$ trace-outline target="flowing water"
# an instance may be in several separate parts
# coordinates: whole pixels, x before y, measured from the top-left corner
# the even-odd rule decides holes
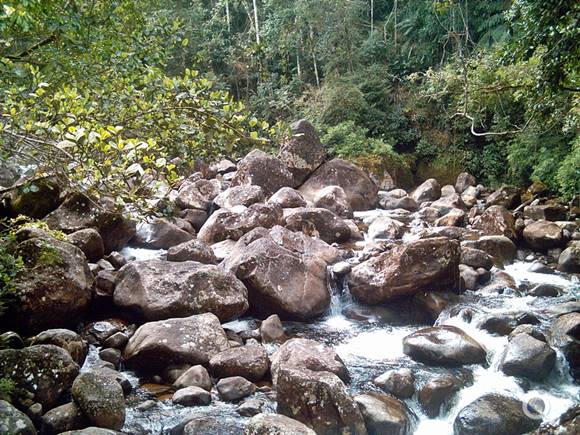
[[[468,292],[460,296],[459,304],[441,313],[435,324],[458,326],[485,347],[488,353],[488,365],[469,365],[454,369],[428,366],[414,361],[403,353],[402,340],[405,336],[427,325],[416,322],[411,314],[400,306],[376,308],[362,306],[353,301],[343,279],[337,278],[329,272],[329,290],[332,295],[332,304],[326,316],[307,323],[283,322],[290,336],[309,338],[325,343],[334,349],[349,368],[352,380],[348,387],[352,394],[365,391],[379,391],[372,383],[373,379],[390,369],[409,368],[415,373],[417,390],[427,381],[441,374],[452,373],[470,380],[438,418],[428,418],[418,404],[416,395],[405,402],[417,416],[415,435],[453,434],[452,426],[457,413],[470,402],[487,393],[505,393],[524,400],[535,397],[541,397],[546,406],[544,421],[554,420],[570,407],[580,401],[580,387],[574,384],[563,356],[558,354],[557,363],[550,376],[541,383],[526,381],[503,374],[498,368],[499,358],[507,343],[507,337],[493,335],[478,327],[482,319],[490,314],[533,313],[541,321],[540,328],[547,326],[551,310],[559,304],[577,301],[576,293],[579,289],[577,277],[557,273],[547,274],[527,272],[530,263],[520,261],[506,267],[505,271],[520,285],[547,283],[561,286],[566,291],[558,298],[491,294]],[[223,402],[214,394],[212,405],[205,407],[182,407],[171,404],[170,394],[144,406],[144,402],[153,398],[152,394],[139,386],[141,382],[134,373],[126,372],[136,391],[130,396],[125,431],[134,434],[150,433],[155,434],[166,433],[186,418],[209,416],[220,417],[220,434],[240,433],[247,419],[237,414],[236,405]],[[138,259],[163,258],[164,252],[128,249],[122,252]],[[223,325],[231,330],[240,331],[255,328],[255,319],[248,318],[237,320]],[[275,412],[275,402],[266,394],[258,392],[254,397],[266,401],[264,412]],[[423,225],[413,219],[404,240],[411,240]],[[384,210],[358,215],[359,219],[371,221],[376,216],[385,215]],[[84,367],[94,365],[98,359],[94,347]],[[268,353],[276,352],[277,346],[267,345]],[[471,313],[469,322],[464,314],[467,310]]]

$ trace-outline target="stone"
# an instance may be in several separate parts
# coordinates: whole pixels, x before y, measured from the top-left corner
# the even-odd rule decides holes
[[[196,209],[186,209],[180,211],[178,215],[180,218],[189,223],[193,227],[195,231],[199,231],[203,225],[207,220],[209,216],[208,211],[204,210]]]
[[[128,220],[123,217],[122,213],[113,209],[107,204],[98,204],[85,195],[78,193],[74,193],[69,195],[61,205],[47,216],[45,220],[50,228],[60,230],[66,233],[71,233],[88,228],[94,228],[98,230],[103,240],[105,254],[115,251],[120,251],[132,239],[136,232],[136,225],[134,221]]]
[[[252,417],[258,414],[260,414],[265,407],[267,403],[263,400],[257,399],[249,399],[244,402],[237,407],[236,412],[240,415],[246,417]]]
[[[247,345],[226,350],[212,357],[209,362],[209,365],[212,375],[218,378],[224,378],[236,376],[240,376],[254,382],[262,380],[269,370],[270,362],[268,355],[263,346],[259,345]]]
[[[463,282],[465,290],[475,291],[477,287],[479,280],[479,275],[476,270],[466,265],[460,264],[459,266],[460,272],[460,276]]]
[[[199,231],[198,238],[206,243],[211,244],[222,241],[226,239],[238,240],[245,234],[258,227],[269,228],[279,225],[283,222],[283,213],[281,208],[274,204],[263,204],[257,203],[247,208],[241,209],[228,210],[222,209],[212,214]]]
[[[424,291],[416,294],[413,298],[413,304],[416,306],[427,322],[434,323],[442,312],[448,307],[455,305],[459,302],[459,298],[456,293],[439,291],[435,292],[429,291]]]
[[[248,207],[253,204],[263,202],[265,199],[265,195],[263,190],[260,186],[250,185],[244,185],[242,186],[233,186],[220,193],[214,200],[214,204],[221,208],[229,209],[239,205]]]
[[[285,217],[285,227],[292,231],[302,232],[311,237],[319,238],[327,243],[339,243],[348,241],[352,235],[349,227],[341,218],[330,211],[322,208],[294,208],[289,210]]]
[[[339,377],[343,382],[349,382],[350,376],[347,368],[338,355],[329,347],[313,340],[300,338],[294,338],[284,343],[272,356],[271,370],[273,382],[276,384],[279,370],[283,367],[295,368],[300,370],[323,371],[332,373]]]
[[[476,341],[459,328],[452,326],[443,325],[421,329],[407,336],[403,340],[403,352],[414,360],[431,365],[456,366],[467,364],[482,363],[486,361],[486,350]]]
[[[326,371],[315,371],[303,368],[282,365],[277,372],[277,379],[275,385],[277,401],[277,412],[302,422],[313,429],[318,435],[327,435],[339,433],[366,434],[366,429],[362,415],[356,403],[348,393],[342,380],[336,374]]]
[[[538,221],[530,223],[526,226],[523,232],[523,236],[526,242],[534,249],[542,251],[552,248],[556,248],[562,246],[563,240],[561,228],[557,224],[547,221]]]
[[[436,201],[441,197],[441,188],[439,184],[435,179],[432,178],[427,180],[420,185],[409,196],[414,199],[419,205],[425,202]]]
[[[223,267],[232,271],[247,286],[250,308],[264,315],[278,314],[283,317],[303,320],[318,316],[326,311],[330,304],[330,296],[327,286],[327,274],[326,270],[328,263],[324,260],[333,258],[336,251],[321,241],[277,227],[272,230],[257,229],[240,239],[229,258],[224,261]]]
[[[580,327],[580,313],[576,312],[564,314],[555,319],[550,326],[548,337],[548,341],[550,345],[559,349],[564,355],[567,361],[572,375],[576,382],[580,382],[580,339],[579,335]]]
[[[431,203],[430,207],[438,210],[442,216],[450,212],[454,209],[460,209],[465,211],[466,206],[462,199],[460,195],[456,194],[452,194],[441,198]]]
[[[222,322],[241,316],[248,308],[247,289],[232,273],[214,265],[206,265],[191,261],[177,263],[160,260],[146,260],[125,265],[119,272],[114,293],[114,301],[116,306],[129,311],[140,318],[147,320],[161,320],[174,317],[182,317],[209,312],[214,313]]]
[[[580,273],[580,241],[572,241],[567,248],[563,250],[558,259],[558,268],[560,271],[574,273]]]
[[[475,229],[480,230],[483,235],[499,235],[507,237],[512,240],[516,240],[517,236],[515,228],[515,220],[512,214],[504,206],[496,205],[486,209],[483,214],[476,219],[472,227]]]
[[[504,207],[507,209],[513,209],[519,205],[521,201],[521,189],[511,186],[504,186],[498,189],[487,198],[486,205],[488,206],[499,205]]]
[[[50,329],[42,332],[31,339],[30,345],[44,345],[51,344],[62,348],[67,351],[75,362],[80,366],[82,366],[88,353],[88,343],[84,340],[76,332],[65,329]]]
[[[18,350],[14,349],[0,350],[0,378],[8,378],[14,382],[16,391],[15,400],[20,401],[30,399],[34,403],[40,403],[44,410],[49,410],[56,406],[70,388],[79,371],[79,366],[74,361],[66,350],[53,345],[35,345]]]
[[[341,218],[348,219],[353,217],[353,212],[347,196],[343,188],[338,186],[326,186],[316,193],[313,199],[313,203],[315,207],[329,210]]]
[[[75,232],[69,235],[68,236],[69,241],[83,252],[89,262],[96,262],[104,256],[104,245],[103,240],[98,231],[92,228],[87,228]]]
[[[256,385],[241,376],[235,376],[222,379],[217,383],[216,387],[221,399],[225,401],[235,401],[254,394],[256,390]]]
[[[261,341],[264,343],[279,343],[285,341],[286,335],[284,328],[280,319],[278,315],[274,314],[267,318],[261,323],[260,327],[260,331]]]
[[[202,388],[207,391],[211,391],[212,385],[211,379],[209,374],[207,370],[203,366],[199,365],[194,366],[189,368],[178,377],[173,384],[174,389],[180,389],[190,387],[197,387]]]
[[[167,219],[156,219],[149,223],[144,221],[137,226],[137,232],[135,236],[131,241],[132,245],[149,249],[167,249],[180,244],[184,243],[193,239],[193,235],[179,227],[176,222],[173,222]]]
[[[21,412],[5,400],[0,400],[0,432],[9,435],[36,435],[37,433],[33,423],[27,415]]]
[[[27,186],[16,189],[12,189],[7,195],[7,202],[10,213],[15,216],[24,215],[34,219],[41,219],[54,210],[60,205],[60,201],[61,188],[58,181],[54,177],[50,177],[35,181],[30,181]]]
[[[395,370],[390,370],[381,375],[373,380],[373,383],[386,393],[390,394],[400,399],[408,399],[412,397],[415,391],[415,377],[412,371],[406,368]]]
[[[173,402],[179,405],[186,406],[190,406],[209,405],[211,402],[211,395],[209,392],[202,388],[194,386],[190,386],[182,389],[180,389],[173,394],[172,399]]]
[[[545,343],[527,334],[523,333],[512,337],[502,355],[500,362],[500,369],[508,375],[524,377],[534,381],[541,381],[549,375],[556,361],[556,352]]]
[[[389,210],[396,210],[401,209],[406,210],[410,212],[414,212],[418,210],[418,204],[412,197],[406,196],[399,198],[394,197],[390,196],[379,199],[379,204],[382,209]]]
[[[72,388],[72,395],[73,399],[87,419],[96,426],[109,429],[119,430],[123,427],[125,420],[125,407],[123,391],[120,385],[109,377],[100,375],[93,372],[84,372],[75,379]]]
[[[104,361],[108,362],[112,364],[116,367],[118,367],[120,363],[122,358],[122,354],[120,350],[118,349],[111,348],[107,348],[102,350],[99,352],[99,358]]]
[[[402,223],[389,217],[381,216],[374,220],[369,226],[367,231],[368,237],[372,240],[392,240],[401,238],[404,233],[405,227]]]
[[[170,248],[167,253],[167,261],[177,262],[192,261],[207,264],[217,264],[217,259],[213,251],[206,243],[198,239],[194,239]]]
[[[14,287],[15,304],[11,304],[4,320],[8,326],[13,324],[16,330],[28,333],[35,333],[51,328],[61,328],[75,325],[88,308],[91,300],[91,288],[93,284],[93,278],[84,255],[80,249],[69,243],[58,240],[48,236],[30,238],[19,243],[14,253],[15,256],[21,256],[26,267],[26,273],[21,274],[11,281]]]
[[[186,363],[193,365],[207,365],[213,356],[229,348],[227,337],[217,317],[209,313],[186,317],[146,323],[140,327],[130,339],[124,351],[124,362],[128,367],[141,369],[147,371],[155,371],[172,364]]]
[[[475,268],[483,268],[489,271],[493,266],[493,257],[484,251],[479,249],[472,248],[462,245],[461,252],[460,263]]]
[[[262,151],[256,149],[247,154],[244,158],[238,165],[238,170],[235,176],[232,180],[232,186],[251,185],[255,185],[260,186],[263,190],[265,195],[269,196],[273,194],[283,187],[295,187],[296,184],[293,176],[284,162],[279,158],[267,154]]]
[[[458,209],[452,209],[447,213],[443,216],[435,220],[434,223],[435,226],[455,226],[459,227],[463,226],[465,221],[466,215],[465,211]]]
[[[217,180],[210,180],[200,179],[196,181],[185,181],[180,188],[176,197],[175,202],[176,206],[183,210],[190,209],[197,209],[206,211],[210,209],[213,201],[220,192],[221,188],[220,182]]]
[[[396,298],[412,296],[424,290],[451,290],[459,288],[459,242],[445,238],[431,238],[407,243],[393,248],[354,267],[348,278],[349,287],[352,295],[362,302],[368,304],[379,304]]]
[[[454,434],[459,435],[471,435],[475,433],[479,435],[515,435],[527,433],[533,430],[539,426],[541,420],[535,420],[525,415],[523,410],[524,406],[522,402],[514,398],[497,394],[485,394],[461,409],[454,422]]]
[[[556,297],[560,295],[564,291],[561,287],[554,285],[545,283],[543,284],[539,284],[534,287],[528,291],[529,295],[537,297]]]
[[[238,169],[237,168],[236,164],[231,161],[227,159],[223,159],[218,162],[215,163],[210,166],[210,170],[215,173],[221,175],[228,173],[234,172]]]
[[[268,203],[276,204],[283,208],[287,208],[306,207],[307,203],[301,193],[294,189],[290,187],[282,187],[268,199]]]
[[[464,192],[467,188],[472,186],[476,186],[477,182],[476,178],[472,175],[466,172],[464,172],[459,174],[456,180],[455,187],[455,191],[460,194]]]
[[[448,376],[440,376],[429,381],[419,390],[419,401],[425,413],[431,418],[436,418],[440,413],[444,405],[448,404],[450,400],[462,387],[460,380],[452,376],[446,375]]]
[[[524,217],[534,220],[561,221],[566,220],[567,216],[567,210],[563,205],[559,204],[546,204],[542,205],[532,205],[526,206],[523,210]]]
[[[291,125],[291,133],[285,137],[280,147],[279,158],[287,167],[292,174],[295,186],[301,185],[313,171],[317,169],[324,161],[326,156],[326,152],[319,138],[313,125],[305,119],[301,119]]]
[[[244,430],[244,435],[317,435],[314,431],[304,424],[298,421],[279,414],[259,414],[251,418]]]
[[[477,240],[466,240],[461,243],[461,248],[472,248],[481,250],[487,253],[493,257],[495,266],[501,267],[512,262],[515,258],[517,249],[514,243],[508,238],[504,236],[484,236]]]
[[[453,185],[445,185],[441,187],[441,197],[449,196],[458,193]]]
[[[403,435],[408,435],[412,434],[416,417],[403,402],[391,396],[378,393],[365,393],[357,395],[354,399],[359,407],[364,419],[367,432],[370,435],[380,435],[384,434]]]
[[[41,434],[54,435],[68,431],[81,429],[89,425],[89,423],[77,405],[73,402],[68,403],[54,408],[43,415],[42,419]]]
[[[321,165],[314,172],[302,185],[299,190],[306,199],[312,202],[317,192],[328,186],[339,186],[344,190],[353,211],[368,210],[374,208],[377,201],[378,188],[366,173],[355,165],[342,159],[334,159]]]

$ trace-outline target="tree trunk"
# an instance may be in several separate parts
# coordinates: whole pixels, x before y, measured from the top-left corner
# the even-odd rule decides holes
[[[255,29],[256,37],[256,43],[260,45],[259,25],[258,15],[258,11],[257,0],[253,0],[254,18]]]
[[[374,29],[374,0],[370,0],[370,20],[371,32],[371,36],[373,35]]]
[[[226,0],[225,3],[226,20],[227,22],[228,33],[231,33],[231,22],[229,4],[229,0]]]

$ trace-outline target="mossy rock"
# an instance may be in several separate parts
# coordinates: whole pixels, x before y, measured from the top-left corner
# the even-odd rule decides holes
[[[12,191],[8,201],[10,213],[15,216],[20,215],[24,215],[36,219],[42,218],[57,208],[60,204],[60,196],[61,190],[59,184],[54,180],[50,179],[46,179],[29,183]]]
[[[404,156],[394,154],[392,155],[369,155],[358,157],[353,161],[364,170],[383,178],[385,172],[389,174],[393,180],[395,187],[407,189],[412,188],[414,183],[413,176],[409,163]]]

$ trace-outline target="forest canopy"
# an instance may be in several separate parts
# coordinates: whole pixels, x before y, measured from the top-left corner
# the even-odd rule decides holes
[[[579,3],[560,0],[471,1],[467,0],[199,0],[148,1],[7,0],[0,11],[0,159],[16,158],[36,168],[37,176],[57,175],[65,182],[96,195],[107,192],[121,204],[132,203],[160,185],[177,183],[198,161],[240,155],[252,147],[269,148],[277,143],[288,122],[305,116],[317,126],[330,153],[368,165],[368,170],[393,172],[403,184],[413,184],[433,176],[448,182],[464,169],[474,173],[482,182],[524,185],[537,180],[568,200],[580,191],[580,141],[578,137]]]

